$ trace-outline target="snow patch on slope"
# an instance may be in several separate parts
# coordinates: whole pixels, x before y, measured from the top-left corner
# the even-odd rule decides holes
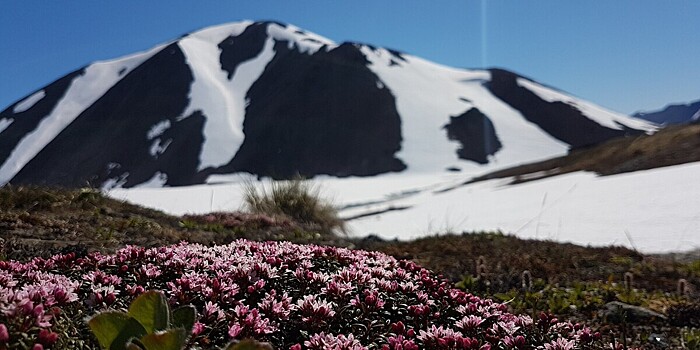
[[[130,173],[126,172],[117,177],[111,178],[104,182],[102,186],[102,190],[104,191],[108,191],[116,189],[121,189],[122,187],[127,181],[129,174]]]
[[[180,118],[185,118],[197,111],[201,111],[206,119],[203,130],[204,138],[198,170],[226,165],[235,155],[244,140],[243,125],[245,113],[247,91],[262,73],[266,65],[274,56],[272,39],[268,38],[261,53],[256,57],[239,65],[234,76],[229,81],[228,74],[221,68],[220,61],[221,50],[217,45],[230,35],[239,35],[245,30],[245,26],[235,26],[224,32],[220,27],[217,31],[208,32],[208,35],[200,36],[198,32],[182,39],[178,44],[182,50],[191,69],[194,77],[190,92],[190,103]]]
[[[413,204],[411,209],[353,220],[348,225],[358,234],[377,233],[384,238],[411,239],[438,232],[429,228],[449,227],[456,232],[500,229],[523,238],[548,239],[585,245],[634,245],[643,252],[664,252],[700,248],[700,235],[692,234],[699,230],[700,187],[695,180],[700,174],[700,164],[692,163],[683,165],[604,177],[584,172],[569,174],[517,185],[506,185],[511,179],[501,179],[467,185],[444,193],[425,193],[408,201],[399,201],[393,205]],[[342,199],[346,190],[340,188],[336,196]],[[627,239],[625,231],[629,232],[633,242]]]
[[[9,181],[50,142],[86,109],[99,99],[108,90],[124,76],[124,69],[129,72],[162,49],[164,44],[144,52],[112,60],[95,62],[87,67],[82,75],[74,78],[62,99],[57,104],[48,116],[43,118],[35,130],[25,135],[20,141],[0,168],[0,184],[4,184]]]
[[[15,105],[13,109],[13,113],[17,114],[25,111],[29,109],[46,96],[45,92],[44,90],[40,90]]]
[[[438,171],[457,164],[470,173],[484,172],[486,168],[501,167],[561,155],[567,152],[568,146],[545,133],[534,124],[526,120],[520,113],[492,95],[483,84],[491,79],[489,72],[481,70],[461,70],[440,65],[409,55],[403,55],[404,61],[401,66],[392,64],[393,54],[385,49],[373,49],[362,45],[361,50],[370,62],[369,68],[381,79],[381,85],[389,89],[395,97],[397,110],[402,120],[402,148],[396,155],[406,163],[410,172],[425,172]],[[470,161],[459,159],[456,153],[461,144],[448,139],[444,126],[450,123],[450,116],[457,116],[472,108],[477,108],[491,120],[497,135],[503,146],[492,158],[489,164],[482,166]],[[440,94],[431,94],[432,91],[440,91]]]
[[[634,118],[613,112],[605,109],[592,103],[577,99],[550,88],[541,85],[526,79],[521,78],[517,78],[517,82],[519,86],[526,88],[541,98],[549,102],[562,102],[568,104],[582,112],[588,118],[610,129],[622,130],[621,124],[628,127],[644,131],[648,133],[652,133],[658,129],[654,124],[641,119]]]
[[[149,130],[147,134],[147,140],[151,140],[161,135],[168,129],[172,126],[170,120],[167,119],[153,125]]]
[[[296,26],[290,25],[283,27],[275,23],[273,23],[268,26],[268,35],[275,39],[282,41],[288,41],[288,48],[293,49],[295,45],[300,52],[310,54],[315,53],[325,45],[325,50],[328,51],[337,45],[331,40],[316,34],[304,31]]]
[[[172,142],[173,141],[172,139],[168,139],[164,141],[163,142],[160,138],[156,138],[152,143],[149,149],[149,154],[155,158],[157,158],[156,159],[166,151],[168,147]]]
[[[241,22],[230,23],[208,27],[190,34],[186,37],[195,38],[198,40],[205,41],[217,45],[230,36],[239,36],[247,27],[253,23],[252,21],[246,20]]]
[[[698,110],[691,118],[691,120],[696,121],[700,119],[700,110]]]
[[[166,119],[152,126],[147,133],[147,137],[148,141],[153,140],[149,149],[149,154],[157,159],[160,155],[164,153],[172,141],[172,139],[168,139],[163,142],[160,137],[165,131],[171,127],[171,123],[170,120]]]
[[[638,249],[645,253],[689,250],[700,247],[700,235],[694,234],[700,230],[700,187],[696,180],[700,175],[700,163],[692,163],[683,165],[602,177],[589,173],[579,172],[516,185],[507,185],[513,179],[500,179],[475,183],[444,192],[438,190],[454,185],[461,177],[451,174],[390,174],[369,178],[342,178],[320,177],[318,181],[324,190],[323,195],[342,208],[341,215],[347,217],[388,208],[406,208],[349,221],[348,226],[354,236],[363,236],[371,233],[387,239],[397,238],[403,240],[441,233],[448,229],[456,232],[500,229],[522,238],[535,238],[597,246],[614,244],[632,247],[624,232],[628,231]],[[242,203],[243,181],[233,183],[157,189],[120,189],[108,193],[112,197],[160,209],[173,214],[196,213],[239,209]]]
[[[167,182],[168,178],[167,174],[157,171],[152,178],[147,181],[136,186],[134,187],[137,188],[162,188]]]
[[[14,119],[4,118],[2,119],[0,119],[0,133],[1,133],[8,127],[13,123]]]

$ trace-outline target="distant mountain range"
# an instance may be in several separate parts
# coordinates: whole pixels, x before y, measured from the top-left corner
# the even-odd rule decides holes
[[[571,149],[593,145],[616,137],[655,132],[658,119],[648,113],[631,117],[615,113],[504,69],[471,70],[446,67],[399,51],[351,42],[337,43],[294,26],[280,23],[245,21],[206,28],[159,45],[147,51],[82,67],[19,100],[0,112],[0,183],[76,186],[90,185],[106,188],[144,186],[180,186],[206,183],[213,176],[242,173],[279,179],[295,176],[363,177],[389,173],[481,172],[562,155]]]
[[[700,100],[697,101],[685,104],[674,104],[666,106],[664,109],[658,111],[644,112],[639,112],[634,114],[633,117],[650,121],[659,124],[664,124],[668,125],[673,124],[682,124],[700,121]]]

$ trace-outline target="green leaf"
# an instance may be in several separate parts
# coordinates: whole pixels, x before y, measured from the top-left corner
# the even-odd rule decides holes
[[[166,299],[161,292],[153,291],[147,291],[135,299],[129,307],[128,314],[141,323],[146,330],[148,334],[166,330],[169,326],[170,309]]]
[[[102,348],[112,350],[124,350],[128,341],[133,337],[138,338],[146,334],[146,330],[137,320],[122,312],[110,311],[97,314],[87,321],[89,326]]]
[[[193,327],[195,322],[196,316],[196,310],[193,306],[189,305],[175,309],[172,314],[172,327],[181,327],[185,329],[188,334],[191,333]]]
[[[187,336],[185,329],[181,328],[169,329],[171,330],[144,335],[140,340],[140,341],[144,346],[146,350],[180,350],[184,347]]]

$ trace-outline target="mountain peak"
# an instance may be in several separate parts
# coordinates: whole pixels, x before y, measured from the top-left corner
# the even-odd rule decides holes
[[[0,182],[112,187],[155,186],[174,186],[204,183],[214,176],[243,173],[284,179],[295,175],[368,176],[394,172],[416,174],[443,172],[448,168],[473,173],[564,154],[569,148],[582,147],[612,138],[654,131],[654,125],[621,115],[504,70],[469,70],[447,67],[395,50],[351,42],[339,43],[291,25],[272,21],[243,21],[207,27],[140,53],[91,64],[64,77],[31,94],[0,112]]]
[[[286,41],[291,45],[295,45],[302,51],[313,53],[321,47],[325,45],[329,47],[336,46],[332,40],[304,30],[293,25],[275,21],[254,21],[246,20],[207,27],[190,33],[185,35],[181,39],[191,39],[202,40],[214,45],[222,44],[227,38],[232,39],[240,36],[247,32],[264,32],[271,40]]]

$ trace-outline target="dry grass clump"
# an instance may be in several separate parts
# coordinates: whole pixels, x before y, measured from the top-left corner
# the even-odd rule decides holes
[[[88,206],[94,206],[103,203],[103,196],[97,191],[92,189],[66,190],[55,188],[32,186],[16,186],[6,185],[0,192],[0,207],[4,210],[49,210],[57,208],[84,208]]]
[[[260,189],[251,182],[246,185],[244,191],[244,199],[247,210],[253,213],[265,214],[273,217],[278,216],[288,217],[300,223],[314,225],[324,234],[332,234],[337,231],[345,232],[345,225],[343,220],[338,217],[337,209],[321,196],[319,187],[307,181],[300,179],[272,182],[268,185],[263,184]]]

